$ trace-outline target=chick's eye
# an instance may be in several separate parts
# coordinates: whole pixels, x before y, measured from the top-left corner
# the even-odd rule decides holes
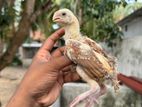
[[[67,15],[65,14],[67,13],[62,13],[63,16]]]

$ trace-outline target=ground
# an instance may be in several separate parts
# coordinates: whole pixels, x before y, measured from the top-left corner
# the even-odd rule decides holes
[[[5,68],[3,71],[2,69],[0,80],[0,102],[2,103],[2,107],[5,107],[6,105],[6,104],[14,92],[16,88],[21,80],[27,69],[28,68],[22,67],[9,67]]]

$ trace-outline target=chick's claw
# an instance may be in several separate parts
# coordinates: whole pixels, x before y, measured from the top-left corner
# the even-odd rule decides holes
[[[95,95],[90,95],[92,96],[88,96],[90,97],[86,100],[89,102],[91,102],[95,104],[99,104],[98,100],[97,100],[99,96]]]
[[[92,101],[87,101],[86,105],[84,106],[87,107],[92,107],[93,105],[93,101],[91,100]]]
[[[74,107],[82,101],[84,101],[86,103],[85,106],[86,107],[92,107],[94,103],[95,104],[99,104],[98,100],[96,99],[99,99],[100,96],[105,94],[106,92],[106,87],[107,86],[103,85],[99,87],[101,88],[99,89],[95,87],[96,88],[92,88],[88,91],[78,96],[74,99],[70,105],[70,107]]]
[[[90,90],[78,96],[74,99],[70,105],[70,107],[74,107],[79,103],[82,101],[87,101],[88,105],[91,105],[89,106],[87,107],[91,107],[94,101],[95,104],[96,102],[97,104],[97,98],[98,100],[100,93],[99,95],[100,91],[97,87],[97,90],[95,86],[95,89],[93,88]],[[94,99],[95,99],[96,100],[94,100]],[[87,105],[87,104],[86,103],[86,105]]]
[[[88,97],[84,96],[80,96],[76,97],[70,105],[70,107],[74,107],[78,104],[83,101],[85,104],[86,102],[85,107],[92,107],[94,103],[95,104],[98,104],[97,98],[95,98],[99,96],[97,96],[93,95],[95,96],[89,95]],[[85,97],[85,98],[84,99],[84,97]]]

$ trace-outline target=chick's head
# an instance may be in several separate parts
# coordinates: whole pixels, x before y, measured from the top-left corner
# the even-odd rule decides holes
[[[77,21],[78,21],[74,14],[68,9],[64,8],[65,9],[61,9],[55,12],[53,16],[52,20],[57,23],[64,26],[73,24],[74,23]]]

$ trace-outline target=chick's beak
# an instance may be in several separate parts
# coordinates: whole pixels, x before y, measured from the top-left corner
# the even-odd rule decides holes
[[[59,14],[57,13],[56,12],[53,16],[52,20],[55,22],[59,22],[61,19]]]

